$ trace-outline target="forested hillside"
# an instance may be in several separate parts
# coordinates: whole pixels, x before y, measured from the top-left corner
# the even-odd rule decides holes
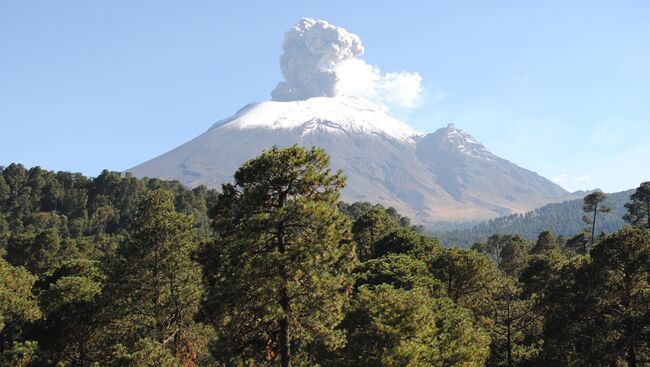
[[[0,365],[13,367],[78,366],[139,367],[245,366],[348,367],[645,366],[650,356],[650,182],[639,187],[626,207],[626,220],[633,225],[596,239],[582,234],[567,242],[545,230],[533,242],[517,235],[494,234],[468,249],[446,248],[393,209],[367,203],[344,204],[338,199],[346,180],[342,172],[333,172],[323,149],[275,148],[243,164],[230,182],[218,192],[199,187],[190,191],[176,182],[137,178],[105,171],[95,178],[64,172],[51,172],[14,164],[0,170]],[[598,223],[609,214],[599,194],[583,209]]]
[[[559,203],[550,204],[523,214],[514,214],[494,219],[480,223],[470,228],[447,231],[435,231],[434,235],[439,238],[443,246],[452,246],[468,248],[478,241],[485,241],[491,235],[496,233],[505,234],[517,234],[528,240],[535,240],[540,232],[549,230],[558,235],[568,238],[584,230],[587,225],[582,221],[583,211],[583,199],[576,199]],[[626,211],[624,204],[628,202],[634,190],[625,191],[609,194],[605,202],[613,211],[599,218],[597,232],[611,233],[622,227],[625,223],[622,217]]]
[[[56,230],[61,238],[81,239],[90,237],[117,236],[124,236],[131,230],[138,203],[145,193],[160,189],[174,193],[174,206],[180,212],[195,216],[196,225],[201,235],[207,235],[209,231],[208,208],[213,206],[217,196],[217,191],[200,186],[192,190],[187,189],[177,182],[154,179],[138,179],[128,174],[124,176],[118,172],[103,171],[100,175],[94,178],[86,177],[78,173],[45,171],[39,167],[28,169],[18,164],[13,164],[2,169],[0,179],[0,228],[10,230],[13,234],[34,233],[47,229]]]

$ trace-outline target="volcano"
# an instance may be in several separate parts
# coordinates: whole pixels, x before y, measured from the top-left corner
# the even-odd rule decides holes
[[[275,145],[281,147],[297,144],[304,147],[319,146],[330,155],[333,168],[342,170],[348,179],[341,198],[347,202],[366,201],[393,207],[416,222],[425,225],[441,221],[461,221],[482,220],[516,212],[524,212],[549,203],[562,201],[569,193],[552,182],[493,154],[469,134],[451,125],[429,134],[418,133],[405,123],[392,117],[387,110],[363,98],[351,95],[333,97],[316,97],[298,101],[268,101],[246,105],[233,116],[216,123],[205,132],[192,140],[162,155],[128,170],[138,177],[153,177],[178,180],[189,187],[201,185],[218,188],[224,183],[232,181],[234,173],[241,164]]]

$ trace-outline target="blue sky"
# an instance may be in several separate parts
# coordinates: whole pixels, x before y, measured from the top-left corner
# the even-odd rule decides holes
[[[18,162],[54,170],[72,170],[95,176],[103,169],[124,170],[178,146],[251,101],[267,100],[274,85],[282,79],[278,65],[283,33],[304,16],[327,20],[360,36],[365,48],[364,60],[386,72],[419,72],[424,90],[417,108],[393,110],[418,130],[428,133],[451,122],[475,136],[496,154],[557,181],[570,190],[600,188],[608,192],[633,188],[650,176],[650,1],[336,1],[65,1],[0,1],[0,165]]]

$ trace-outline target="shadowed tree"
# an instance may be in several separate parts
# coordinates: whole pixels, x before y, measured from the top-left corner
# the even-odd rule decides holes
[[[543,293],[541,307],[544,317],[544,346],[543,350],[544,366],[603,366],[626,366],[633,367],[646,366],[650,353],[650,249],[650,230],[627,227],[605,237],[592,249],[590,257],[575,257],[550,276]]]
[[[399,225],[394,219],[390,217],[382,207],[373,207],[354,221],[352,228],[352,234],[357,246],[358,257],[361,261],[365,261],[371,258],[373,250],[374,244],[393,229],[397,228]]]
[[[66,262],[36,283],[40,297],[44,317],[32,332],[37,340],[42,355],[54,363],[75,366],[88,366],[95,356],[99,354],[101,350],[97,343],[99,339],[97,313],[101,303],[98,300],[103,286],[104,276],[98,268],[97,262],[83,259],[78,259]]]
[[[601,349],[608,352],[611,359],[619,358],[626,361],[629,367],[644,366],[650,355],[650,231],[646,229],[638,229],[627,227],[607,236],[591,251],[593,273],[597,275],[595,285],[597,291],[593,303],[593,313],[598,316],[596,325],[602,329],[601,340],[606,347]]]
[[[486,243],[477,242],[471,247],[474,251],[486,254],[492,258],[500,270],[511,276],[516,277],[525,265],[530,246],[525,239],[518,235],[506,234],[496,234],[489,237]]]
[[[525,343],[526,336],[530,334],[536,322],[540,319],[533,309],[534,304],[532,300],[521,297],[521,289],[513,280],[505,278],[501,280],[497,290],[493,293],[490,305],[489,319],[485,324],[492,337],[492,352],[487,366],[503,366],[512,367],[519,364],[534,347]]]
[[[650,229],[650,181],[646,182],[643,182],[630,197],[630,202],[625,204],[625,208],[627,209],[627,213],[623,217],[623,219],[634,226],[641,227],[645,226],[646,228]]]
[[[117,260],[109,281],[108,296],[111,307],[107,312],[114,312],[112,328],[120,333],[117,340],[131,346],[143,338],[149,338],[168,349],[173,356],[184,362],[193,361],[197,351],[191,349],[197,345],[198,326],[194,324],[194,316],[197,311],[202,293],[200,266],[190,257],[197,247],[193,225],[193,218],[175,211],[172,193],[164,190],[157,190],[148,194],[139,204],[135,218],[133,235],[119,247]]]

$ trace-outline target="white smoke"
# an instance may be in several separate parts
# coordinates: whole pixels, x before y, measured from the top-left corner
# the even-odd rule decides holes
[[[383,105],[410,108],[416,107],[420,101],[420,97],[423,89],[421,85],[422,79],[419,73],[401,72],[395,72],[382,74],[379,68],[373,66],[360,59],[351,59],[340,64],[336,70],[338,76],[337,91],[342,94],[354,94],[363,96]]]
[[[418,73],[400,72],[382,74],[380,70],[359,58],[363,54],[364,49],[358,36],[322,20],[304,18],[286,33],[283,45],[283,53],[280,59],[281,70],[285,80],[279,83],[271,93],[272,99],[276,101],[289,101],[302,100],[314,97],[333,97],[340,94],[351,94],[360,95],[381,104],[408,108],[416,106],[422,91],[421,83],[422,79]]]
[[[346,31],[342,28],[334,26],[325,21],[319,21],[309,18],[304,18],[286,34],[283,44],[283,53],[280,59],[281,70],[285,81],[278,84],[271,94],[273,100],[286,101],[301,100],[321,96],[332,97],[337,94],[336,86],[338,79],[336,71],[336,67],[342,62],[363,54],[364,50],[359,37]]]

